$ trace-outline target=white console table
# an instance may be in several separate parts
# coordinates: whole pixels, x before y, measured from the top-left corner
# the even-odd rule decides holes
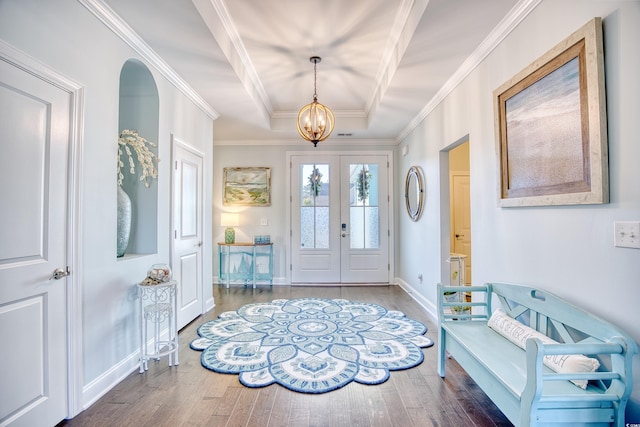
[[[273,283],[273,243],[233,243],[229,244],[220,242],[218,243],[219,263],[219,276],[221,283],[225,283],[228,289],[231,282],[241,282],[245,284],[251,283],[254,289],[259,282],[268,283],[271,287]]]

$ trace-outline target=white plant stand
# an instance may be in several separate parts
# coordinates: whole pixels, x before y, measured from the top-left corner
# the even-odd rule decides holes
[[[171,281],[154,285],[148,285],[138,284],[138,292],[140,311],[140,373],[144,373],[148,368],[148,360],[153,359],[158,360],[164,356],[168,356],[169,366],[178,365],[178,352],[177,315],[177,281]],[[166,339],[161,341],[161,335],[166,324],[167,334]],[[153,329],[152,342],[148,336],[149,329]]]

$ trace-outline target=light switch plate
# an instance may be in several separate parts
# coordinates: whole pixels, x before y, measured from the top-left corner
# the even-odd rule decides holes
[[[635,248],[640,249],[640,221],[614,221],[614,246],[618,247]]]
[[[268,224],[268,219],[266,218],[261,218],[260,221],[260,225],[263,226],[267,226]]]

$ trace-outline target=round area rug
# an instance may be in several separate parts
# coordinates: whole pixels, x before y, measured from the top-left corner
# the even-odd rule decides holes
[[[344,386],[352,381],[367,384],[380,384],[389,379],[390,371],[406,369],[419,365],[424,358],[421,348],[431,347],[434,341],[422,335],[428,330],[424,324],[406,317],[401,311],[390,311],[377,304],[356,302],[343,299],[300,298],[245,305],[236,311],[222,313],[218,319],[206,322],[198,328],[199,337],[190,343],[192,349],[202,351],[201,364],[214,372],[238,374],[241,383],[249,387],[261,387],[276,383],[295,391],[307,393],[324,393]]]

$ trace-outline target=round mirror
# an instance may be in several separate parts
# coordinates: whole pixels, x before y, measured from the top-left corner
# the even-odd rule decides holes
[[[420,168],[416,166],[412,166],[408,171],[405,184],[405,198],[407,213],[413,221],[417,221],[422,213],[424,201],[424,190],[423,177]]]

